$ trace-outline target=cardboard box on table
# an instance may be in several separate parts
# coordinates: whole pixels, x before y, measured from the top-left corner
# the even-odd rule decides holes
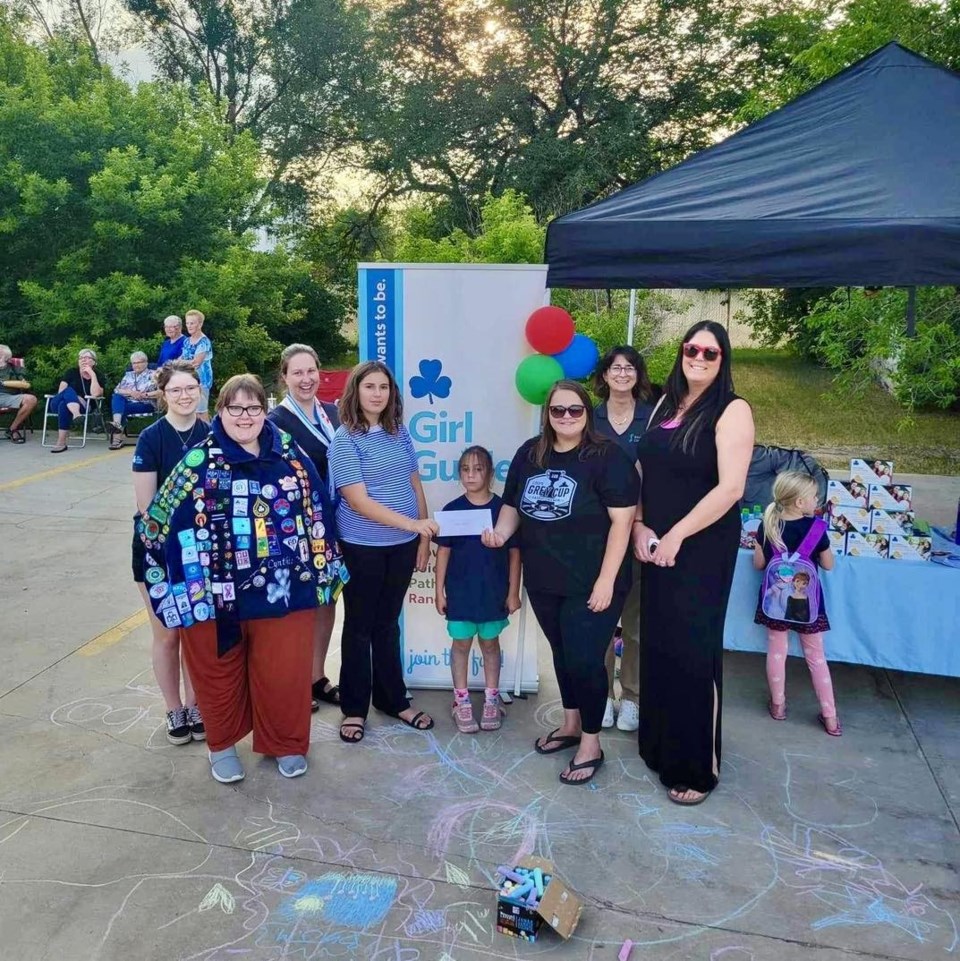
[[[868,490],[867,486],[856,482],[829,480],[827,485],[826,504],[829,511],[833,506],[867,508],[867,496]]]
[[[845,554],[849,556],[867,556],[887,558],[891,537],[881,534],[862,534],[858,532],[852,531],[846,534]]]
[[[871,528],[870,533],[875,533],[908,537],[912,535],[915,515],[910,511],[901,512],[881,510],[872,510],[871,515]]]
[[[866,486],[873,485],[890,486],[893,482],[893,462],[865,458],[861,459],[854,458],[850,463],[850,480]]]
[[[538,867],[544,875],[550,875],[551,879],[544,889],[544,894],[536,908],[516,904],[498,895],[496,928],[499,933],[529,941],[535,941],[544,921],[565,940],[570,938],[577,926],[583,909],[582,902],[556,874],[552,861],[529,855],[521,859],[516,866],[532,870]]]
[[[869,511],[863,508],[848,506],[831,505],[831,509],[828,518],[828,529],[846,532],[856,532],[862,534],[870,533],[871,516]]]
[[[835,530],[828,530],[827,534],[830,542],[830,546],[834,554],[838,556],[844,556],[846,553],[846,532]]]
[[[890,538],[889,555],[890,559],[901,561],[931,561],[932,539],[925,536],[903,537],[895,535]]]
[[[877,485],[870,485],[868,492],[868,505],[871,510],[878,509],[893,511],[908,511],[912,509],[912,485],[893,485],[889,486]]]

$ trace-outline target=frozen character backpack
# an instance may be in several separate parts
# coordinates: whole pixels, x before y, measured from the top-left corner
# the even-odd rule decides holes
[[[811,555],[827,528],[826,523],[820,518],[816,518],[795,552],[790,553],[783,551],[775,552],[765,569],[761,594],[761,609],[766,616],[772,619],[802,626],[814,623],[819,617],[821,605],[821,589],[818,568],[811,560]]]

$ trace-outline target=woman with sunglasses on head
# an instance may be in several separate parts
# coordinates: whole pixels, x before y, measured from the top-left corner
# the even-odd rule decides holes
[[[212,778],[225,784],[245,777],[236,744],[253,731],[253,751],[275,757],[280,775],[290,779],[306,772],[311,706],[309,681],[316,606],[333,603],[347,576],[335,543],[325,535],[330,511],[325,489],[314,468],[289,436],[266,419],[267,396],[258,378],[245,373],[231,377],[221,389],[209,435],[185,454],[146,509],[137,528],[145,544],[144,576],[155,613],[169,628],[180,628],[185,657],[205,722]]]
[[[414,570],[425,571],[429,562],[431,537],[439,532],[438,524],[429,518],[412,439],[402,421],[403,407],[400,390],[389,367],[377,360],[358,364],[351,373],[339,405],[341,423],[330,449],[330,472],[341,499],[337,511],[337,523],[344,554],[351,571],[351,581],[344,593],[344,622],[341,646],[340,703],[344,717],[338,734],[345,743],[357,744],[364,738],[369,705],[421,732],[435,727],[433,718],[409,705],[401,660],[399,617]]]
[[[594,412],[597,431],[618,443],[631,460],[637,461],[637,443],[645,431],[656,402],[662,394],[662,389],[650,381],[643,358],[633,346],[625,345],[611,348],[600,361],[593,375],[594,392],[601,400]],[[620,676],[622,697],[616,720],[617,728],[623,731],[636,731],[639,723],[639,635],[640,571],[638,562],[632,560],[632,583],[621,617],[623,650]],[[607,652],[608,693],[602,726],[608,728],[614,725],[615,695],[615,644],[612,640]]]
[[[289,433],[315,467],[323,484],[329,485],[328,454],[335,432],[340,423],[336,405],[319,402],[316,395],[320,384],[320,362],[316,351],[308,345],[295,343],[285,347],[281,354],[280,365],[283,399],[269,415],[270,420]],[[335,605],[324,605],[317,609],[315,629],[312,677],[312,711],[319,711],[320,703],[339,704],[339,689],[325,675],[325,662],[335,622]]]
[[[169,742],[179,745],[206,739],[205,728],[187,668],[181,656],[180,631],[176,628],[167,626],[154,614],[148,589],[144,576],[145,561],[144,546],[136,528],[141,516],[149,507],[157,491],[177,466],[188,450],[207,436],[210,427],[198,419],[196,411],[200,396],[199,376],[193,366],[184,361],[174,360],[164,365],[157,373],[156,385],[164,415],[139,434],[132,463],[137,509],[134,519],[132,554],[133,577],[144,600],[149,616],[152,633],[152,660],[154,673],[166,707],[166,735]],[[183,699],[180,692],[182,676]]]
[[[738,550],[740,529],[739,506],[753,449],[754,427],[750,406],[733,392],[730,342],[725,328],[707,320],[688,329],[648,430],[638,444],[643,481],[633,529],[634,550],[642,565],[640,623],[641,650],[640,755],[668,789],[669,799],[684,806],[702,803],[717,784],[721,758],[722,668],[724,619]]]
[[[524,584],[540,625],[551,646],[564,710],[563,724],[534,743],[536,752],[548,755],[576,747],[575,755],[560,776],[562,783],[583,785],[591,781],[605,760],[599,738],[608,688],[604,658],[630,586],[630,567],[625,561],[640,483],[634,463],[617,444],[595,432],[589,396],[579,383],[563,380],[553,385],[544,408],[541,435],[525,442],[517,451],[509,469],[499,516],[494,529],[483,532],[485,546],[501,549],[519,528]]]

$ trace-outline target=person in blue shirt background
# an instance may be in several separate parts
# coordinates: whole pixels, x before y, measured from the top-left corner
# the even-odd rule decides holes
[[[181,318],[177,315],[168,315],[163,323],[165,339],[160,348],[157,364],[158,368],[163,366],[166,362],[181,358],[184,344],[186,339],[183,333],[183,324]]]
[[[201,396],[197,411],[198,415],[202,421],[209,422],[209,402],[213,384],[213,370],[212,366],[213,352],[212,342],[203,332],[205,317],[201,311],[193,309],[186,312],[185,318],[188,335],[183,342],[181,357],[191,363],[198,372],[201,388]]]
[[[437,537],[438,546],[435,579],[435,603],[438,613],[446,616],[448,633],[452,641],[451,666],[454,689],[453,717],[460,733],[475,733],[478,729],[495,730],[501,726],[502,710],[499,693],[501,658],[499,635],[508,625],[508,616],[520,608],[520,553],[514,538],[502,549],[488,549],[477,536]],[[462,452],[457,469],[465,493],[445,506],[443,511],[490,509],[493,527],[496,523],[504,501],[490,490],[494,469],[491,453],[483,446],[472,446]],[[468,668],[473,636],[478,638],[482,653],[485,688],[484,705],[479,726],[474,716],[468,689]]]

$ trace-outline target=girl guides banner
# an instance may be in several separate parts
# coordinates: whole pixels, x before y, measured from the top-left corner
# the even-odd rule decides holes
[[[545,265],[430,265],[360,264],[359,269],[359,344],[361,361],[379,359],[391,368],[403,392],[405,421],[417,452],[420,472],[431,514],[462,493],[456,465],[463,449],[477,443],[492,451],[495,471],[493,490],[500,494],[511,459],[519,444],[537,432],[540,412],[521,399],[513,383],[516,365],[529,351],[523,328],[531,312],[547,302]],[[450,688],[450,642],[443,617],[435,609],[434,555],[427,573],[414,573],[400,622],[404,675],[409,687]],[[503,659],[501,688],[534,692],[537,688],[537,624],[526,603],[501,636]],[[483,688],[482,659],[476,643],[472,649],[469,679],[472,688]]]

